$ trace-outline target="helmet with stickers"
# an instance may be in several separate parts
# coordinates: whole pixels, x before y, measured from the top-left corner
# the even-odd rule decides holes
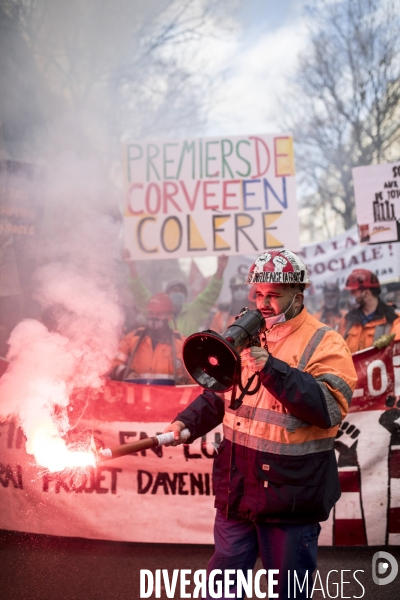
[[[306,266],[300,257],[291,251],[286,249],[276,250],[267,251],[258,257],[250,269],[246,282],[247,284],[262,283],[289,284],[294,284],[303,285],[307,289],[311,284]]]

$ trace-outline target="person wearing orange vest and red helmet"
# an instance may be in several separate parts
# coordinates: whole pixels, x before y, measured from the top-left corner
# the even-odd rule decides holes
[[[174,280],[169,282],[166,287],[165,292],[170,298],[173,303],[174,309],[172,318],[173,322],[173,327],[179,331],[182,335],[187,336],[199,330],[200,325],[209,315],[221,291],[223,283],[223,274],[228,262],[228,257],[224,255],[219,255],[217,261],[217,270],[204,289],[191,301],[187,303],[188,291],[186,284],[180,280]],[[136,307],[140,310],[144,308],[151,295],[150,291],[145,286],[137,271],[135,262],[126,248],[122,254],[123,259],[129,266],[131,278],[130,285]]]
[[[339,308],[340,292],[339,285],[335,282],[328,282],[324,284],[323,289],[324,303],[320,311],[313,314],[314,318],[335,329],[337,329],[340,319],[344,316],[345,312]]]
[[[112,379],[127,380],[134,383],[168,385],[173,385],[192,382],[184,367],[182,359],[182,348],[184,339],[180,334],[169,327],[169,322],[173,313],[173,304],[167,294],[159,293],[151,297],[147,305],[147,319],[145,327],[141,327],[126,335],[121,341],[111,374]]]
[[[255,373],[259,373],[259,384],[244,395],[242,403],[236,410],[230,406],[231,392],[223,394],[205,391],[180,413],[165,431],[173,431],[176,445],[181,431],[187,427],[192,435],[185,443],[191,443],[223,422],[224,437],[214,460],[213,483],[217,510],[214,529],[215,551],[208,565],[208,572],[220,569],[220,578],[224,583],[226,571],[230,570],[231,584],[222,597],[243,597],[237,590],[236,572],[253,569],[259,552],[265,570],[278,569],[278,582],[274,590],[282,598],[308,598],[307,585],[300,591],[288,590],[288,574],[295,571],[301,583],[307,576],[310,585],[315,566],[320,522],[328,519],[331,509],[340,496],[340,490],[334,444],[338,428],[348,409],[357,378],[349,348],[338,333],[315,319],[304,306],[304,289],[310,285],[307,269],[302,260],[291,251],[284,249],[278,251],[268,251],[259,257],[251,267],[247,281],[256,287],[256,303],[266,322],[265,337],[261,336],[262,347],[254,346],[242,351],[242,386]]]
[[[375,273],[365,269],[355,269],[347,278],[345,289],[349,291],[356,306],[341,319],[338,330],[345,340],[352,353],[372,346],[380,341],[386,339],[381,337],[394,334],[394,339],[400,339],[400,319],[393,306],[385,304],[380,298],[380,285],[379,280]]]

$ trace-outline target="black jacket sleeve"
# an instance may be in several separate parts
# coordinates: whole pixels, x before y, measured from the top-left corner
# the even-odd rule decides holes
[[[312,375],[289,366],[286,362],[280,360],[269,355],[267,362],[264,367],[260,372],[260,376],[261,382],[268,390],[291,414],[305,422],[319,427],[325,429],[331,428],[331,422],[324,394],[321,387]]]
[[[224,401],[217,395],[210,391],[204,390],[202,394],[197,397],[190,405],[177,415],[174,420],[182,421],[188,428],[191,433],[188,443],[192,442],[199,437],[206,434],[222,422],[224,414]]]

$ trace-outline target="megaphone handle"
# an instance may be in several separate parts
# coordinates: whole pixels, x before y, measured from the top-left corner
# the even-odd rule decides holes
[[[236,410],[242,405],[243,399],[246,394],[252,395],[256,393],[259,389],[261,384],[259,372],[255,372],[248,380],[246,386],[243,388],[240,381],[239,385],[241,392],[240,397],[236,399],[236,384],[232,391],[231,402],[229,407],[234,410]],[[249,390],[251,385],[257,375],[258,375],[258,381],[255,388],[250,393]]]
[[[241,381],[241,379],[239,379],[239,388],[242,392],[247,394],[248,395],[252,395],[256,394],[259,390],[261,385],[260,377],[258,377],[258,380],[256,385],[253,390],[249,391],[252,383],[256,375],[260,376],[259,375],[259,372],[255,372],[248,380],[246,385],[244,388]]]
[[[241,362],[240,357],[236,365],[236,368],[234,376],[234,383],[233,388],[231,394],[231,399],[229,407],[233,410],[237,410],[241,404],[242,402],[242,398],[239,404],[236,398],[237,386],[241,384]]]
[[[255,372],[248,380],[246,386],[242,389],[241,394],[238,399],[238,403],[240,400],[240,405],[242,402],[244,397],[249,391],[251,385],[257,374],[259,378],[259,372]],[[256,386],[255,390],[254,390],[250,393],[253,394],[259,389],[260,385],[259,386],[260,381],[259,380]]]

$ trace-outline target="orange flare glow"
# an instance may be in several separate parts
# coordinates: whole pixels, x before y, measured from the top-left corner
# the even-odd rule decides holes
[[[31,446],[31,450],[38,464],[46,468],[52,472],[56,472],[71,468],[96,466],[96,461],[95,454],[90,451],[79,450],[73,451],[68,449],[63,439],[40,428],[36,433]]]

